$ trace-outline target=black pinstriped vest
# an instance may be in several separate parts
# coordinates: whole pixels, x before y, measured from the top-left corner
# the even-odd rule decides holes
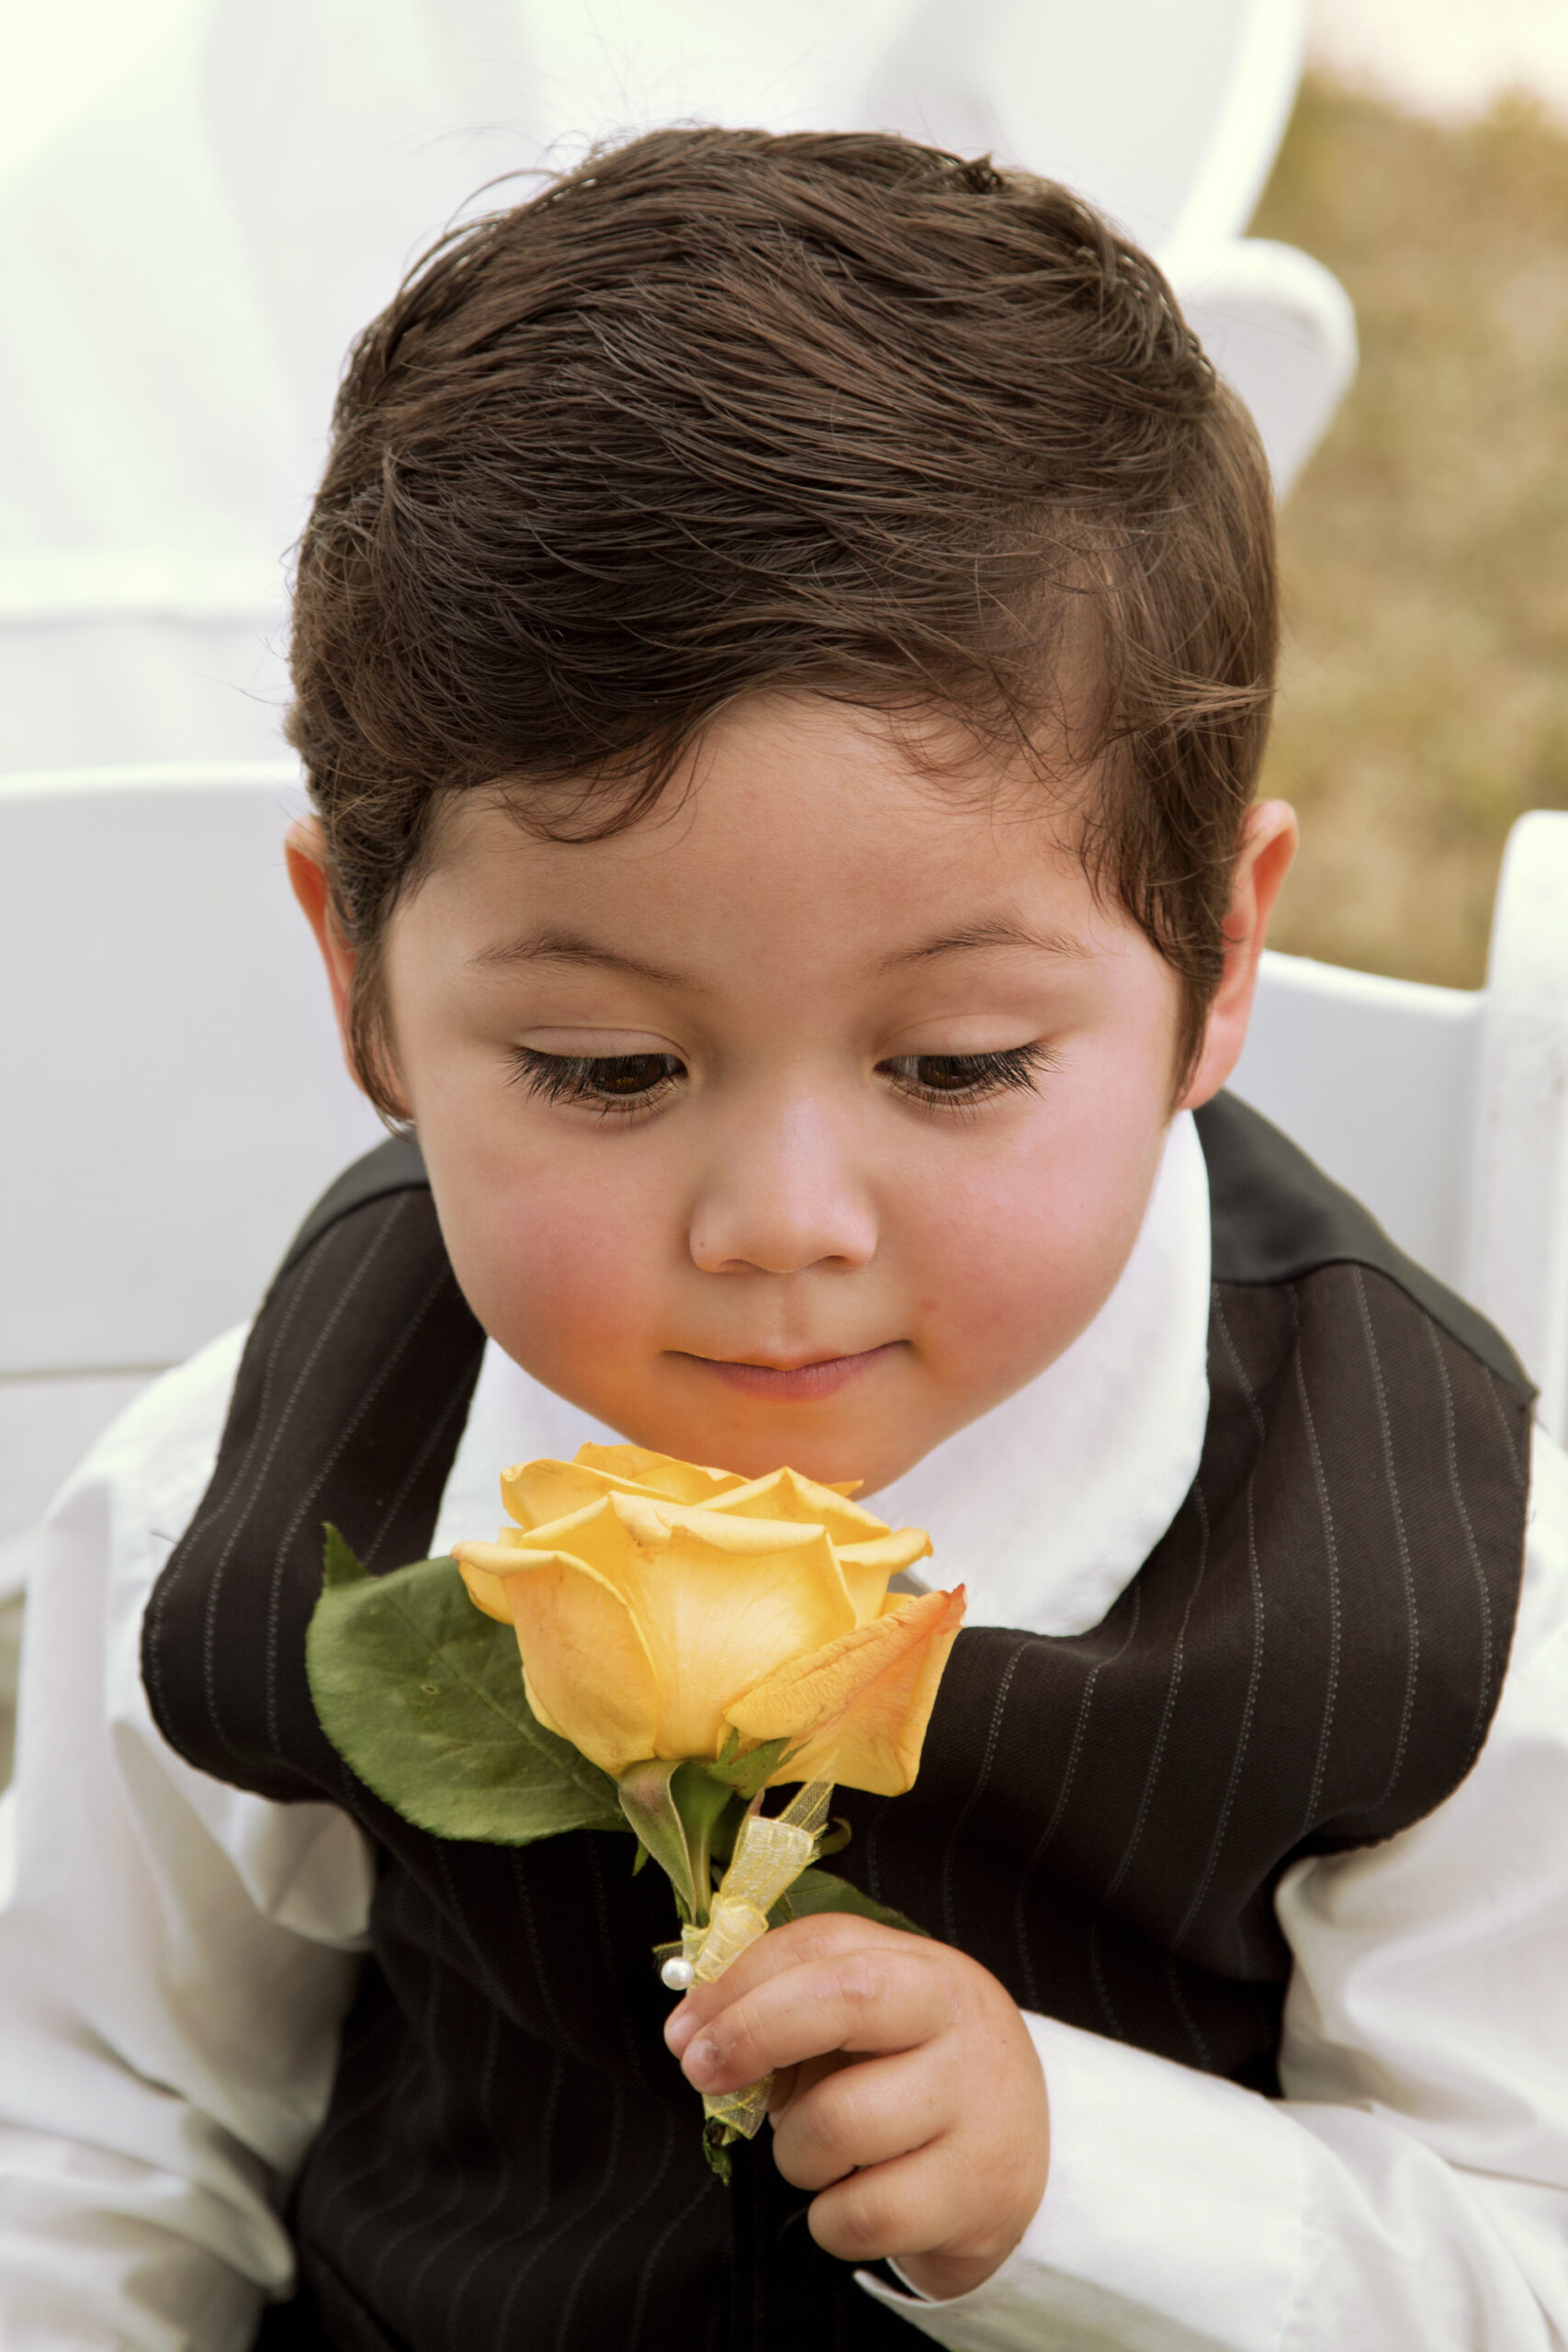
[[[913,1792],[892,1802],[840,1792],[856,1833],[838,1868],[986,1963],[1021,2004],[1269,2092],[1289,1962],[1270,1898],[1292,1857],[1388,1837],[1439,1804],[1469,1770],[1492,1716],[1512,1630],[1522,1553],[1529,1390],[1515,1360],[1481,1318],[1401,1257],[1366,1216],[1254,1114],[1224,1097],[1199,1116],[1214,1205],[1210,1419],[1198,1478],[1169,1530],[1100,1627],[1070,1639],[977,1628],[959,1634]],[[245,1352],[211,1486],[153,1594],[144,1630],[144,1679],[164,1736],[207,1773],[276,1800],[333,1799],[367,1828],[381,1856],[369,1961],[345,2030],[330,2112],[294,2195],[301,2295],[264,2324],[263,2343],[351,2352],[741,2352],[911,2346],[911,2332],[817,2248],[761,2136],[723,2190],[700,2160],[696,2103],[660,2040],[669,2004],[649,1954],[669,1929],[669,1892],[657,1871],[631,1878],[626,1839],[582,1832],[523,1849],[442,1842],[392,1816],[344,1767],[317,1725],[303,1671],[303,1633],[321,1584],[321,1522],[333,1520],[377,1569],[423,1555],[470,1397],[483,1342],[451,1274],[416,1152],[391,1143],[349,1171],[311,1216],[269,1294]]]

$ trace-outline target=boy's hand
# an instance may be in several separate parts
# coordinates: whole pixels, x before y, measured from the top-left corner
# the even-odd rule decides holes
[[[807,2215],[813,2237],[831,2255],[856,2262],[893,2256],[920,2292],[945,2299],[982,2283],[1017,2245],[1043,2195],[1048,2164],[1048,2110],[1043,2075],[1019,2007],[988,1971],[953,1948],[849,1915],[823,1914],[773,1929],[751,1947],[716,1983],[694,1985],[670,2017],[665,2036],[694,2087],[708,2093],[739,2089],[775,2070],[773,2155],[786,2180],[818,2194]]]

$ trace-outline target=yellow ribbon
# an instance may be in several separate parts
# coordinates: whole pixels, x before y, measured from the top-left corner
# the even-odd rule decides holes
[[[682,1957],[693,1966],[694,1981],[713,1982],[768,1929],[768,1913],[815,1859],[827,1821],[833,1784],[820,1780],[804,1784],[788,1805],[775,1817],[748,1815],[738,1833],[732,1858],[716,1894],[706,1926],[682,1928]],[[728,2126],[738,2137],[753,2138],[766,2117],[773,2079],[771,2075],[737,2092],[704,2096],[704,2114]]]

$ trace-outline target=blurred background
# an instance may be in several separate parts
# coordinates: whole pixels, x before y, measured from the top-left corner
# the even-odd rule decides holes
[[[212,0],[3,0],[6,73],[0,84],[0,246],[9,287],[0,334],[6,379],[0,541],[0,771],[192,755],[262,758],[280,750],[280,555],[299,527],[344,342],[467,188],[541,152],[588,107],[594,51],[617,44],[618,96],[627,119],[660,113],[659,36],[676,0],[535,1],[529,50],[511,0],[215,6]],[[1277,938],[1293,953],[1426,981],[1479,987],[1502,842],[1516,814],[1568,799],[1568,0],[1309,0],[1305,75],[1262,59],[1258,181],[1191,196],[1184,217],[1113,159],[1105,195],[1167,261],[1195,227],[1276,242],[1324,265],[1351,299],[1360,369],[1282,510],[1289,635],[1280,722],[1266,784],[1301,808],[1305,843]],[[995,6],[908,9],[906,74],[950,91],[944,135],[982,144],[999,126],[960,85]],[[762,17],[722,0],[678,0],[683,33],[703,18],[711,85],[756,107],[742,52]],[[1013,141],[1050,146],[1022,158],[1074,176],[1074,116],[1047,111]],[[1146,19],[1226,43],[1225,0],[1165,0]],[[1043,0],[1041,76],[1090,74]],[[310,97],[329,23],[355,68]],[[846,51],[887,12],[879,0],[837,13]],[[205,650],[174,682],[163,663],[175,628]],[[313,205],[321,288],[302,289]],[[135,208],[140,247],[129,270],[118,203]],[[96,664],[97,713],[76,690],[85,653]],[[192,496],[192,442],[219,488]],[[900,120],[901,95],[883,76],[880,119]],[[1171,67],[1162,59],[1144,95],[1165,100]],[[1204,270],[1177,279],[1201,313]],[[176,277],[186,288],[177,319],[159,308]],[[378,172],[354,184],[350,164],[373,150]],[[1339,383],[1314,393],[1331,414]]]
[[[1304,844],[1275,931],[1277,946],[1327,961],[1461,988],[1481,986],[1499,859],[1509,826],[1526,808],[1568,808],[1568,4],[1550,0],[1322,0],[1312,14],[1308,71],[1252,231],[1302,245],[1334,271],[1354,302],[1361,353],[1357,379],[1281,513],[1288,631],[1283,693],[1265,785],[1299,807]]]

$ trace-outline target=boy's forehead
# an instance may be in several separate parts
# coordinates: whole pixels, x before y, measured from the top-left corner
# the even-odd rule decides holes
[[[720,714],[651,810],[598,840],[551,838],[529,806],[528,786],[454,796],[434,843],[430,886],[448,909],[520,937],[558,933],[568,912],[607,914],[644,934],[679,928],[698,916],[707,927],[763,921],[771,927],[814,915],[852,923],[856,935],[891,960],[963,941],[972,947],[1047,941],[1057,950],[1087,922],[1092,899],[1078,846],[1082,778],[1055,787],[1044,764],[991,757],[955,739],[914,741],[903,724],[815,696],[756,696]]]
[[[1177,978],[1126,911],[1097,892],[1043,779],[996,778],[929,773],[889,728],[804,698],[796,708],[733,708],[650,814],[599,841],[545,839],[492,792],[454,802],[429,875],[395,913],[387,946],[394,1013],[402,1020],[416,999],[450,1008],[458,1027],[629,1031],[773,1052],[871,1026],[886,1035],[943,1018],[1003,1023],[1008,1035],[1126,1018],[1171,1027]]]

